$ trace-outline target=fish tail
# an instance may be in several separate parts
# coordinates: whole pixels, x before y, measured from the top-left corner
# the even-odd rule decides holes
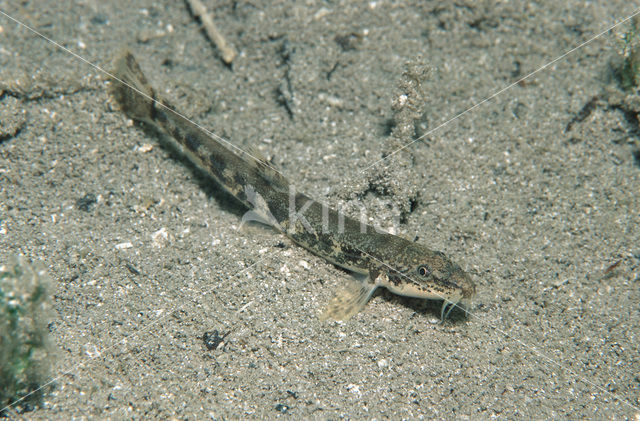
[[[126,50],[115,59],[110,89],[110,93],[117,102],[125,114],[131,119],[151,124],[154,123],[155,106],[154,104],[157,100],[155,91],[150,85],[137,62],[132,53]]]

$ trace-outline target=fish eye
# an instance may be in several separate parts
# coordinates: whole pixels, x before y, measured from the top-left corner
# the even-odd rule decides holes
[[[426,265],[422,265],[418,267],[417,271],[419,275],[424,277],[428,276],[431,273],[429,269]]]

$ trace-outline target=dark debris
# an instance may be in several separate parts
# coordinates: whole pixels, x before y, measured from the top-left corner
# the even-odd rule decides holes
[[[95,194],[91,193],[87,193],[84,197],[81,198],[76,201],[76,207],[80,210],[87,212],[90,212],[95,204],[97,203],[97,198]]]
[[[225,334],[221,335],[218,330],[214,330],[209,332],[205,332],[202,337],[203,342],[209,351],[216,350],[220,347],[220,345],[224,343],[224,339],[229,335],[230,331],[226,332]]]

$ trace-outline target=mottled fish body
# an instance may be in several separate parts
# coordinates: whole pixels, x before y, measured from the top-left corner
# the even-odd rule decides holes
[[[383,286],[397,294],[420,298],[444,300],[441,317],[445,317],[445,310],[448,305],[468,304],[475,292],[475,286],[464,271],[440,252],[430,250],[425,246],[379,230],[336,211],[296,191],[293,185],[268,162],[254,153],[247,153],[201,128],[174,111],[169,103],[158,96],[147,80],[131,53],[126,52],[116,60],[111,92],[125,114],[132,119],[148,124],[167,134],[192,162],[213,178],[226,190],[250,209],[242,220],[255,220],[272,225],[284,233],[300,246],[338,266],[361,275],[362,281],[352,281],[344,288],[340,289],[320,317],[346,320],[362,309],[378,286]]]

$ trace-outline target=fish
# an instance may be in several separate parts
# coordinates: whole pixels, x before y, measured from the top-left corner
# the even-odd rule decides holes
[[[440,251],[433,251],[424,245],[387,232],[350,217],[296,190],[295,186],[270,162],[253,150],[245,151],[199,126],[175,111],[174,107],[151,86],[131,51],[125,51],[115,58],[109,87],[110,93],[123,113],[130,119],[150,126],[167,138],[196,166],[250,210],[242,216],[242,222],[255,221],[270,225],[287,236],[296,244],[331,263],[352,273],[353,277],[337,290],[334,296],[319,316],[320,320],[347,320],[362,310],[378,288],[383,287],[398,295],[426,299],[443,301],[440,317],[444,321],[454,307],[459,305],[468,313],[467,309],[476,291],[475,285],[466,272]]]

